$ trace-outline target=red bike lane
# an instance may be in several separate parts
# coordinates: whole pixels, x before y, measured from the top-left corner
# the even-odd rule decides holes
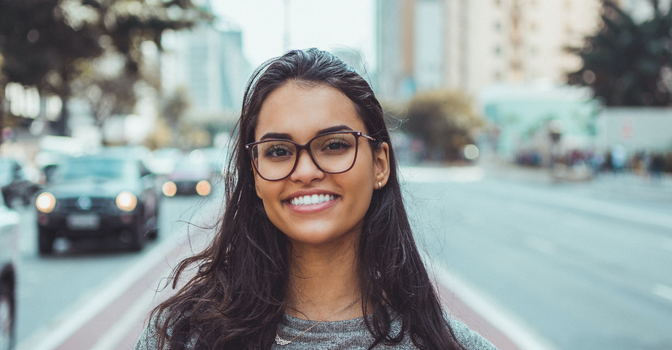
[[[37,350],[132,350],[146,323],[148,314],[152,308],[172,295],[175,291],[165,284],[173,268],[181,259],[190,254],[193,248],[191,244],[183,243],[166,244],[150,259],[146,259],[138,264],[146,264],[151,261],[151,266],[132,266],[129,273],[138,270],[131,283],[123,283],[125,288],[112,298],[102,301],[105,305],[96,305],[96,312],[84,312],[75,326],[62,325],[53,330],[53,334],[35,348]],[[500,315],[493,317],[491,310],[486,307],[478,295],[454,280],[446,278],[445,272],[438,272],[435,281],[441,298],[450,316],[463,322],[497,346],[501,350],[534,349],[552,349],[530,340],[535,338],[512,326],[510,321],[504,316]],[[82,308],[89,307],[83,304]]]

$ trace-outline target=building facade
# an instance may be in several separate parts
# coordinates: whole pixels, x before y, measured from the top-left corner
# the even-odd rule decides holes
[[[245,84],[252,70],[242,51],[242,33],[237,27],[230,23],[220,22],[215,26],[207,24],[199,25],[191,29],[174,32],[164,36],[163,42],[164,50],[161,58],[162,86],[165,95],[169,95],[180,89],[187,92],[190,107],[187,112],[187,117],[190,121],[206,123],[213,120],[232,117],[233,111],[239,109],[242,102]]]
[[[417,91],[440,88],[459,89],[475,96],[485,87],[495,82],[508,82],[517,83],[544,80],[554,82],[564,82],[566,73],[576,70],[580,67],[580,59],[566,52],[566,47],[580,47],[584,36],[594,33],[599,28],[601,5],[601,0],[556,0],[552,1],[532,0],[377,0],[376,4],[378,57],[376,87],[378,93],[385,98],[406,99]]]

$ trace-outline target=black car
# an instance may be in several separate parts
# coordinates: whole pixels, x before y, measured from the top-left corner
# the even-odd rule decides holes
[[[29,204],[34,194],[39,188],[37,184],[29,180],[25,174],[20,164],[14,159],[10,158],[0,157],[0,188],[4,197],[5,202],[8,206],[13,207],[19,204],[25,205]]]
[[[16,278],[15,265],[16,245],[20,218],[18,213],[8,207],[4,201],[2,196],[0,196],[0,349],[11,349],[14,342],[14,334],[16,315],[15,302]]]
[[[212,191],[212,186],[214,175],[208,163],[204,161],[193,161],[189,157],[185,157],[177,162],[173,171],[166,176],[166,180],[162,186],[162,193],[168,197],[172,197],[176,195],[199,195],[204,197],[210,195]]]
[[[71,240],[98,240],[104,242],[120,242],[134,250],[142,250],[147,238],[155,238],[157,234],[158,199],[154,176],[150,173],[139,158],[117,152],[70,158],[55,169],[50,182],[36,198],[39,252],[43,255],[52,253],[54,240],[61,237]]]

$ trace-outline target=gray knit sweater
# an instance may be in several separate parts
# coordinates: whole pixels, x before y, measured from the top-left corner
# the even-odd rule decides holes
[[[282,346],[274,344],[271,350],[344,350],[348,349],[365,350],[373,342],[373,338],[366,328],[363,317],[350,320],[327,322],[322,322],[287,345]],[[497,350],[495,346],[475,332],[472,331],[460,321],[448,320],[456,335],[459,342],[468,350]],[[278,334],[284,339],[290,340],[314,324],[316,322],[301,319],[287,315],[278,326]],[[149,328],[145,328],[136,345],[134,350],[157,350],[156,342]],[[410,350],[417,349],[407,335],[401,343],[393,346],[379,345],[375,349],[389,349]],[[395,318],[392,323],[392,333],[397,335],[401,328],[401,323]]]

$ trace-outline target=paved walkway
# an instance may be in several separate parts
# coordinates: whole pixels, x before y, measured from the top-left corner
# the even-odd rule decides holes
[[[663,210],[669,209],[672,213],[672,174],[667,174],[659,179],[654,179],[648,175],[640,175],[629,171],[617,174],[609,172],[601,173],[589,179],[579,180],[570,177],[565,179],[552,176],[549,168],[542,168],[525,167],[497,160],[487,160],[478,164],[484,171],[486,177],[504,181],[521,182],[536,185],[560,188],[570,194],[594,199],[598,199],[622,204],[641,205],[653,207],[659,206]]]

